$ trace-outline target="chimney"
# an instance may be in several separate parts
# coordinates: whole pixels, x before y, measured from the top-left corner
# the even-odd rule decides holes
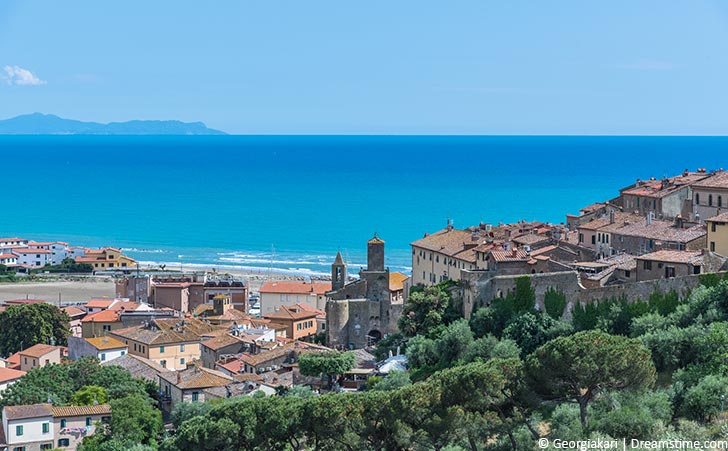
[[[515,257],[513,258],[517,257],[517,250],[518,249],[514,248],[512,250],[512,257]]]
[[[610,224],[614,224],[615,222],[615,211],[612,209],[610,209],[609,212],[609,218]]]
[[[181,376],[180,371],[178,371],[176,372],[177,380],[177,384],[180,384],[181,382]]]

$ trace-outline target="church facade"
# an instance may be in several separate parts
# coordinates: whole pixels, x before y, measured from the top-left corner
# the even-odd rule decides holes
[[[397,332],[397,321],[401,315],[403,306],[402,302],[393,302],[390,287],[390,271],[384,265],[384,248],[385,242],[375,235],[367,244],[367,268],[360,271],[358,280],[347,284],[347,268],[339,252],[332,266],[332,291],[327,293],[326,314],[327,345],[339,349],[355,349],[369,346],[385,336]]]

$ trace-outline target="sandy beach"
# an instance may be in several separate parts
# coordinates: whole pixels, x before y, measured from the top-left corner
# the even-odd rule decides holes
[[[67,280],[61,280],[54,278],[45,281],[41,280],[35,280],[30,282],[4,283],[0,284],[0,302],[17,299],[41,299],[53,303],[69,304],[84,303],[92,298],[115,297],[115,289],[114,278],[110,276],[98,276],[94,277],[80,277]],[[196,267],[193,273],[215,272],[219,274],[228,274],[248,280],[250,293],[257,293],[266,280],[307,280],[305,276],[271,272],[249,271],[242,268],[210,268]],[[178,271],[179,267],[169,266],[167,271]],[[184,268],[186,274],[192,273],[189,268]]]

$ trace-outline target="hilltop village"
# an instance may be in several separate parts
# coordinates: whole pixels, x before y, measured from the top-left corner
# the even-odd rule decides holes
[[[620,190],[617,197],[585,207],[559,224],[520,221],[514,224],[480,224],[458,230],[450,222],[441,230],[427,233],[411,243],[412,275],[389,271],[385,264],[385,241],[375,234],[367,243],[367,266],[352,278],[340,253],[332,258],[330,280],[267,280],[253,294],[248,279],[231,275],[201,272],[144,271],[118,248],[87,249],[62,242],[36,242],[21,238],[0,238],[0,263],[3,274],[29,273],[39,269],[62,272],[95,273],[113,271],[115,295],[55,305],[52,299],[13,299],[0,305],[0,318],[13,314],[14,328],[0,330],[0,400],[3,406],[0,451],[60,448],[74,450],[98,430],[114,422],[113,405],[129,398],[110,399],[114,387],[95,382],[95,395],[82,404],[78,392],[60,401],[42,390],[27,394],[19,389],[44,368],[95,365],[95,372],[113,366],[133,380],[154,387],[147,395],[156,422],[169,424],[182,404],[249,396],[273,396],[305,386],[315,393],[364,390],[371,381],[408,370],[408,357],[397,351],[375,357],[375,345],[382,340],[397,335],[411,294],[450,282],[450,292],[462,317],[469,320],[475,311],[514,294],[525,275],[529,281],[536,309],[544,312],[546,294],[557,289],[569,300],[562,317],[568,318],[575,308],[607,299],[644,300],[657,292],[686,294],[699,285],[702,276],[728,271],[728,172],[699,170],[660,179],[639,180]],[[23,323],[42,317],[67,329],[50,335],[21,335]],[[335,358],[346,355],[352,358],[335,364],[336,370],[309,370],[317,358]]]

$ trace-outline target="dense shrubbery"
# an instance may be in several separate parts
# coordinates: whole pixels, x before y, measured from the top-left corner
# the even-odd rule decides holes
[[[515,290],[475,311],[468,322],[451,314],[453,285],[442,285],[417,291],[405,307],[400,334],[382,340],[378,354],[382,357],[398,347],[405,350],[411,367],[410,373],[396,373],[384,378],[371,378],[366,392],[318,395],[302,387],[279,391],[280,396],[234,398],[214,404],[181,404],[171,415],[176,432],[161,443],[161,450],[333,450],[424,451],[535,450],[538,437],[576,440],[599,438],[708,440],[723,436],[718,424],[728,391],[728,281],[706,279],[709,286],[699,287],[683,300],[675,293],[653,293],[647,302],[628,303],[625,299],[610,299],[597,305],[575,306],[566,313],[567,298],[557,290],[548,290],[543,313],[535,309],[535,296],[527,276],[519,279]],[[122,435],[91,440],[85,450],[116,450],[132,443],[153,445],[154,420],[146,419],[152,425],[136,435],[129,433],[130,425],[116,426]],[[324,375],[349,367],[351,357],[339,353],[315,355],[301,366],[307,374]],[[114,400],[113,390],[94,378],[83,386],[103,386]],[[87,395],[97,389],[86,387],[75,396]]]

